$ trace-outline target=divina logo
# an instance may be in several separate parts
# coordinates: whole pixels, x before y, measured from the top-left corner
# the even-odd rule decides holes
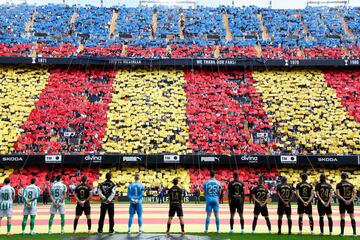
[[[330,157],[326,158],[320,158],[319,156],[318,161],[321,162],[338,162],[338,159],[336,158],[328,158]]]
[[[258,161],[258,157],[256,156],[242,156],[241,159],[243,161]]]
[[[85,155],[85,159],[86,161],[101,162],[102,160],[102,156],[88,155],[86,157]]]

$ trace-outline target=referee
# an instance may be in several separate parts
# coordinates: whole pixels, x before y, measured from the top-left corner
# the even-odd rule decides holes
[[[91,216],[90,218],[91,208],[89,200],[92,197],[91,188],[86,184],[87,178],[84,174],[81,179],[81,184],[76,187],[74,195],[76,200],[77,200],[76,211],[76,215],[74,220],[73,229],[73,234],[75,234],[78,223],[78,221],[83,212],[85,213],[87,220],[88,229],[88,233],[91,234]]]
[[[109,233],[112,234],[114,233],[114,198],[116,191],[116,186],[111,180],[112,176],[110,172],[106,174],[106,181],[100,184],[99,187],[99,194],[101,201],[100,216],[98,224],[98,234],[102,234],[103,232],[104,219],[105,219],[106,212],[108,212],[109,220]]]

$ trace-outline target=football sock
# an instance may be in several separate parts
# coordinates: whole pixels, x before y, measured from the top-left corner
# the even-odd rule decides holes
[[[22,231],[24,231],[26,227],[27,220],[28,216],[26,215],[27,216],[23,216],[22,227]]]
[[[342,236],[344,233],[345,223],[345,219],[341,219],[340,221],[341,231]]]
[[[35,222],[35,217],[37,216],[33,215],[35,216],[30,216],[30,230],[33,231],[34,230]]]
[[[234,220],[235,219],[230,219],[230,229],[233,230]]]
[[[353,234],[356,235],[356,223],[355,219],[352,219],[351,222],[352,227],[353,231]]]
[[[75,231],[77,227],[78,223],[78,220],[80,219],[76,218],[74,219],[73,228],[74,232]]]

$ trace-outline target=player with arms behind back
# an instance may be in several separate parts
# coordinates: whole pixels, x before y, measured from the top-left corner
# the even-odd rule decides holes
[[[35,234],[34,230],[35,222],[35,218],[37,214],[37,200],[40,196],[40,188],[35,185],[36,180],[34,178],[30,180],[30,185],[25,188],[22,195],[23,195],[24,205],[23,214],[22,229],[22,233],[24,236],[28,217],[30,214],[30,235],[34,235]]]
[[[242,234],[244,234],[244,219],[243,215],[244,205],[244,186],[243,182],[239,181],[239,177],[238,173],[234,172],[233,174],[233,178],[234,180],[229,183],[228,188],[228,193],[230,212],[231,216],[230,217],[230,231],[231,235],[234,231],[233,232],[234,218],[235,212],[237,211],[240,217],[241,231]]]
[[[10,186],[10,178],[5,178],[3,187],[0,190],[0,225],[1,227],[1,222],[3,217],[7,217],[7,234],[5,235],[9,236],[12,235],[11,232],[11,225],[12,225],[11,221],[13,213],[13,202],[15,198],[15,192],[14,188]]]
[[[130,202],[129,211],[128,232],[129,233],[131,233],[131,227],[133,219],[135,212],[137,213],[138,217],[139,234],[140,233],[142,233],[142,216],[143,210],[142,205],[142,201],[145,189],[143,184],[140,181],[140,176],[139,174],[135,174],[135,182],[131,183],[128,188],[128,192],[127,195]]]
[[[333,190],[332,186],[328,183],[326,182],[326,178],[325,174],[322,173],[320,176],[320,182],[316,185],[315,189],[316,195],[318,202],[317,206],[319,215],[320,235],[323,235],[324,231],[324,215],[326,214],[328,218],[329,230],[329,234],[332,235],[333,225],[332,215],[331,200],[333,196]]]
[[[281,235],[282,220],[284,213],[287,217],[288,223],[288,234],[291,235],[292,222],[291,215],[291,200],[294,194],[294,190],[292,186],[287,183],[287,177],[283,176],[281,180],[281,183],[277,186],[277,190],[276,191],[279,199],[278,204],[278,208],[277,212],[278,216],[278,235]]]
[[[340,227],[341,225],[341,231],[340,236],[344,235],[345,223],[345,214],[346,212],[350,215],[352,228],[353,230],[353,235],[356,236],[356,222],[354,216],[354,200],[356,196],[356,191],[353,184],[352,184],[347,180],[348,176],[344,171],[341,175],[341,182],[338,183],[336,187],[336,194],[340,202],[339,205],[340,214],[341,218]]]
[[[252,227],[252,234],[254,234],[257,223],[257,220],[260,213],[265,218],[269,233],[270,235],[271,233],[271,223],[269,219],[269,215],[267,205],[268,202],[270,202],[270,196],[269,192],[263,185],[263,178],[261,174],[258,181],[258,185],[252,189],[251,193],[255,203],[254,208],[254,217]]]
[[[308,215],[311,232],[312,235],[313,233],[314,223],[312,213],[312,203],[311,203],[314,196],[313,186],[310,183],[306,182],[307,178],[307,174],[303,173],[301,176],[302,182],[298,183],[296,187],[296,194],[298,198],[298,210],[297,210],[299,217],[299,222],[298,220],[299,228],[299,235],[303,234],[302,233],[303,223],[303,215],[304,213]]]
[[[206,212],[207,214],[205,226],[205,233],[208,233],[208,228],[210,223],[210,219],[212,212],[214,212],[217,231],[218,234],[220,231],[219,207],[219,195],[221,186],[219,182],[215,179],[215,172],[211,170],[210,175],[210,179],[206,181],[203,185],[203,189],[205,193],[206,203]]]
[[[75,190],[74,195],[77,202],[76,209],[76,215],[74,220],[73,229],[73,233],[76,233],[76,229],[78,224],[78,221],[83,212],[85,213],[87,220],[88,232],[90,235],[91,231],[91,215],[90,217],[91,211],[90,200],[92,196],[91,188],[86,184],[87,178],[84,174],[81,179],[81,184],[76,187]]]
[[[49,229],[48,234],[52,234],[51,228],[53,223],[54,215],[57,213],[59,213],[61,217],[61,234],[64,234],[65,218],[65,200],[67,196],[67,188],[62,182],[62,177],[63,176],[60,175],[56,176],[56,180],[54,183],[50,188],[50,198],[52,202],[50,209]]]
[[[183,196],[182,195],[182,189],[178,187],[178,178],[174,178],[173,181],[174,186],[172,187],[168,190],[168,194],[170,201],[169,216],[167,224],[167,232],[165,233],[169,234],[172,221],[172,220],[176,213],[179,218],[181,227],[182,234],[185,234],[183,217],[182,200]]]

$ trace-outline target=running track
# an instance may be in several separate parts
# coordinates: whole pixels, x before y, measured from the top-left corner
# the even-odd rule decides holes
[[[143,232],[164,232],[166,228],[168,205],[166,204],[159,205],[155,204],[143,204],[144,211],[143,216]],[[204,214],[205,204],[196,205],[194,204],[187,204],[183,206],[184,210],[185,228],[186,232],[202,232],[204,228],[205,212]],[[124,204],[116,204],[115,215],[115,231],[122,232],[127,231],[128,211],[128,205]],[[35,231],[38,233],[46,233],[48,230],[49,211],[50,205],[38,205],[38,215],[36,219]],[[13,224],[12,233],[21,233],[22,213],[22,206],[15,205],[14,208]],[[227,204],[222,204],[220,210],[221,228],[221,232],[229,232],[229,213]],[[69,233],[72,232],[75,204],[68,204],[66,207],[66,224],[65,231]],[[253,205],[246,204],[244,212],[245,222],[245,232],[251,232],[251,227],[253,216]],[[99,214],[100,204],[92,204],[92,231],[96,231]],[[269,211],[273,232],[277,232],[277,218],[275,205],[269,205]],[[333,206],[334,234],[338,234],[340,230],[339,227],[339,215],[337,206]],[[295,204],[292,205],[293,220],[293,233],[298,233],[298,223]],[[264,220],[261,216],[258,221],[256,232],[267,232],[267,228]],[[77,232],[83,232],[87,231],[86,219],[83,215],[80,219]],[[54,222],[52,232],[60,232],[60,216],[56,216]],[[315,233],[319,233],[318,220],[318,216],[316,212],[316,207],[313,207],[315,224]],[[180,227],[177,219],[174,219],[171,230],[175,232],[180,232]],[[304,234],[310,231],[308,225],[308,219],[305,215],[304,220]],[[6,220],[3,218],[0,234],[6,233]],[[345,230],[347,234],[352,234],[349,220],[347,217],[347,226]],[[235,231],[239,232],[240,229],[238,217],[236,217],[235,224]],[[215,231],[215,225],[213,217],[212,219],[209,231]],[[283,223],[283,233],[287,232],[287,222],[285,217]],[[132,230],[137,232],[137,218],[135,218]],[[328,230],[326,217],[325,219],[325,234]],[[104,227],[104,231],[108,230],[107,219]],[[355,212],[360,213],[360,207],[356,207]],[[26,232],[29,232],[29,223],[28,221]]]

